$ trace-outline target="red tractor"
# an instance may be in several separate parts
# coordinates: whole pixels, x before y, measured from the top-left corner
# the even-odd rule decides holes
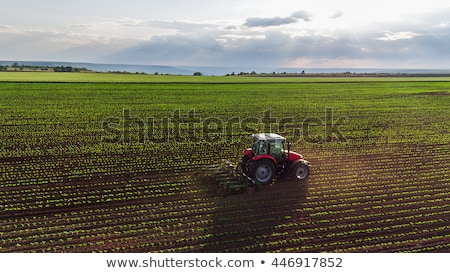
[[[262,185],[270,183],[274,177],[284,175],[299,180],[306,180],[310,173],[310,164],[308,161],[304,160],[302,155],[295,152],[290,151],[290,144],[287,142],[287,149],[285,149],[286,143],[286,139],[278,134],[252,134],[253,144],[252,148],[245,149],[239,167],[242,171],[242,174]]]
[[[196,179],[219,182],[217,191],[224,196],[230,193],[244,190],[250,193],[256,191],[260,190],[262,186],[270,183],[275,176],[284,176],[301,181],[306,180],[310,173],[310,163],[303,159],[303,155],[290,151],[290,144],[286,142],[285,138],[276,134],[252,134],[253,144],[252,148],[245,149],[241,160],[235,168],[229,160],[222,160],[218,166],[214,165],[206,167],[207,174],[205,178],[202,172],[195,174]]]

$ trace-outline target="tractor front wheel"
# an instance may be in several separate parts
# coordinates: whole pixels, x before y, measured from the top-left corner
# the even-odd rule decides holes
[[[292,168],[292,173],[291,175],[294,179],[299,180],[305,180],[309,175],[309,166],[302,162],[297,162]]]
[[[262,160],[255,161],[250,164],[249,172],[252,178],[255,178],[259,183],[263,184],[267,184],[271,182],[274,176],[275,172],[275,168],[274,164],[271,160],[267,159],[260,159]]]

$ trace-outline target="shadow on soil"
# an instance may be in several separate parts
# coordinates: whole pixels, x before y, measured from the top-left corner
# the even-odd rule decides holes
[[[229,193],[225,196],[221,196],[217,194],[218,182],[211,178],[197,173],[193,175],[193,180],[208,190],[207,194],[210,201],[212,200],[214,204],[214,209],[212,215],[212,224],[208,232],[208,238],[202,246],[202,252],[262,252],[279,250],[281,246],[277,246],[277,237],[286,225],[291,223],[293,213],[298,214],[302,209],[302,205],[306,200],[308,193],[308,181],[298,181],[285,178],[276,180],[272,184],[263,186],[261,190],[249,193],[243,190]],[[286,234],[283,234],[284,239]]]

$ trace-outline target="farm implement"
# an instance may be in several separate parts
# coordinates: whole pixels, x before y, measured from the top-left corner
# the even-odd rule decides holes
[[[300,181],[306,180],[310,173],[310,163],[303,158],[303,156],[295,152],[290,151],[290,143],[287,144],[287,151],[285,148],[286,139],[280,135],[274,134],[252,134],[253,143],[252,148],[244,149],[242,157],[238,164],[234,165],[230,161],[222,159],[217,165],[209,166],[205,169],[208,179],[218,183],[218,193],[225,195],[233,192],[244,191],[251,193],[255,191],[259,191],[263,186],[271,183],[274,177],[283,177]]]
[[[214,183],[218,183],[217,192],[222,195],[226,195],[233,192],[245,191],[249,193],[255,192],[260,190],[262,185],[259,181],[253,178],[242,172],[240,165],[233,165],[233,163],[227,160],[223,159],[216,165],[211,165],[206,168],[206,174],[210,179]]]

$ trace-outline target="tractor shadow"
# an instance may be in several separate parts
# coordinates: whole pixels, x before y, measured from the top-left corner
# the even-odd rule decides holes
[[[244,252],[263,252],[281,250],[280,246],[275,246],[273,236],[284,226],[288,225],[302,213],[302,208],[308,196],[308,180],[302,181],[297,181],[284,178],[276,181],[269,185],[262,186],[261,190],[248,193],[249,192],[243,190],[230,192],[225,196],[219,196],[217,193],[217,185],[211,178],[202,179],[199,175],[196,180],[207,189],[208,200],[213,201],[213,210],[211,214],[211,223],[207,231],[208,237],[202,245],[201,252],[216,253],[231,252],[235,253]]]

